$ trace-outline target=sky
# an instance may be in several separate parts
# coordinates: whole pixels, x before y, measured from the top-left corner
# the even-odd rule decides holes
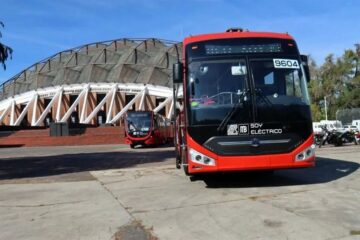
[[[222,32],[231,27],[240,27],[254,31],[287,32],[295,38],[302,54],[310,54],[318,64],[323,63],[325,57],[331,53],[338,57],[342,55],[344,50],[354,48],[354,43],[360,43],[360,1],[356,0],[295,0],[240,0],[236,1],[218,0],[106,0],[0,0],[0,20],[5,24],[5,28],[0,29],[3,36],[0,41],[14,49],[12,60],[7,61],[7,70],[0,68],[0,84],[28,67],[39,61],[64,50],[90,43],[121,38],[157,38],[169,40],[180,41],[186,36],[214,32]]]

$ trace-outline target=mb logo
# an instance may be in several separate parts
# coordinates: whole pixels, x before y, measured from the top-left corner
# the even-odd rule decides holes
[[[247,124],[231,124],[227,126],[227,135],[244,135],[249,134],[249,125]]]
[[[248,124],[239,124],[238,128],[239,130],[239,134],[247,134],[249,133],[249,129]]]

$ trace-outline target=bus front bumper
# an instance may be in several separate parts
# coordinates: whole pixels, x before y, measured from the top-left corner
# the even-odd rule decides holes
[[[239,171],[256,170],[276,169],[299,168],[315,167],[315,154],[313,142],[313,134],[306,141],[290,153],[246,156],[222,156],[216,155],[194,142],[190,145],[196,147],[195,151],[200,152],[214,161],[212,165],[200,163],[199,161],[192,161],[190,156],[187,156],[188,160],[188,170],[190,174],[213,172]],[[306,155],[306,150],[312,150],[311,154]]]
[[[131,139],[127,137],[126,139],[125,137],[125,144],[132,145],[151,145],[156,144],[156,140],[152,135],[150,136],[149,136],[145,138],[141,139],[131,138]]]

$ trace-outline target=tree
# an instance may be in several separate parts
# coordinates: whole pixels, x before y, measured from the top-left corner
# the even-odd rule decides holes
[[[308,86],[309,86],[309,91],[311,98],[312,103],[311,105],[311,109],[313,121],[320,121],[322,118],[322,112],[319,103],[323,98],[323,92],[321,78],[319,68],[314,60],[311,56],[309,56],[308,65],[309,65],[311,80]]]
[[[310,58],[311,81],[309,85],[309,91],[311,96],[312,102],[311,108],[313,119],[317,121],[325,118],[324,109],[324,98],[326,98],[329,119],[336,119],[336,112],[341,109],[360,108],[360,44],[355,44],[355,50],[351,49],[345,50],[342,56],[337,58],[330,54],[325,58],[325,62],[319,68]]]
[[[7,61],[10,56],[11,59],[13,50],[8,46],[0,42],[0,62],[4,69],[5,70],[6,70],[6,66],[5,62]],[[5,26],[1,20],[0,23],[0,27],[4,28]],[[2,34],[0,30],[0,38],[2,38]]]
[[[342,57],[339,60],[339,64],[341,68],[343,77],[342,78],[343,80],[342,93],[339,97],[337,103],[337,107],[342,109],[353,108],[358,108],[360,105],[360,77],[359,73],[360,53],[360,45],[355,43],[356,51],[350,50],[346,50]]]

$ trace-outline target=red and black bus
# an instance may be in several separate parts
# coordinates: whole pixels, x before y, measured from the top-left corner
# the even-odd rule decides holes
[[[137,145],[148,146],[153,146],[166,143],[173,138],[173,132],[169,121],[159,114],[154,113],[151,111],[128,111],[125,118],[125,143],[129,144],[132,149]]]
[[[173,65],[173,77],[175,92],[182,88],[183,94],[183,105],[181,111],[177,114],[176,129],[176,144],[177,167],[183,166],[185,173],[192,174],[209,172],[251,170],[271,170],[275,169],[309,167],[314,166],[315,157],[313,139],[312,122],[307,84],[310,79],[306,56],[300,54],[294,39],[289,34],[261,32],[251,32],[240,29],[231,29],[223,33],[208,34],[188,37],[183,41],[183,61]],[[174,98],[179,94],[175,93]]]

